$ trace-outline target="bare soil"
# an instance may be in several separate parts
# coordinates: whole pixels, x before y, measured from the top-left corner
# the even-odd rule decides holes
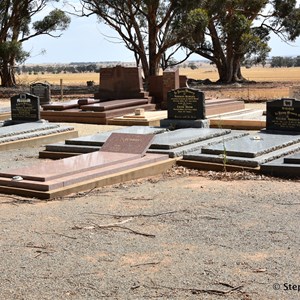
[[[1,234],[0,247],[1,251],[0,270],[0,299],[6,299],[189,299],[299,299],[299,249],[300,245],[299,226],[299,180],[290,181],[244,173],[221,173],[193,171],[177,167],[164,175],[83,192],[51,201],[44,201],[11,195],[0,194],[0,228]],[[24,148],[1,153],[0,171],[10,168],[38,163],[37,153],[39,149]]]

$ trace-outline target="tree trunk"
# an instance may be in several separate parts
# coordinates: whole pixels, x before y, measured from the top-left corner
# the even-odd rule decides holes
[[[3,63],[0,70],[1,84],[2,87],[12,87],[16,86],[15,74],[14,73],[14,68],[13,68],[7,63]]]

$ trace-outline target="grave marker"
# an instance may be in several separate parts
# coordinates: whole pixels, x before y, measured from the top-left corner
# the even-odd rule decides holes
[[[49,104],[51,100],[51,96],[50,85],[46,83],[35,83],[31,85],[30,86],[30,93],[39,97],[40,103],[41,105],[45,104]]]
[[[193,120],[200,119],[206,119],[205,112],[205,104],[204,93],[194,89],[186,88],[182,88],[174,90],[168,92],[168,118],[171,119]]]
[[[267,107],[266,128],[267,130],[278,131],[293,131],[300,132],[300,100],[289,98],[284,98],[268,102],[267,103]]]
[[[21,93],[21,94],[11,97],[11,114],[12,122],[22,123],[39,121],[40,119],[40,108],[39,97],[26,93]]]
[[[112,133],[107,140],[100,150],[100,151],[109,152],[125,153],[132,154],[139,154],[143,156],[149,148],[154,137],[154,134],[136,134],[116,133]]]

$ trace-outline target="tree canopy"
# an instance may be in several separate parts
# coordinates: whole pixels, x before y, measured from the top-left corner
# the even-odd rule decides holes
[[[215,64],[219,73],[219,81],[226,83],[239,81],[243,81],[244,79],[241,73],[241,64],[246,60],[249,62],[261,62],[266,59],[270,50],[268,43],[272,32],[276,34],[286,41],[293,41],[300,35],[300,8],[296,8],[297,0],[274,0],[270,1],[262,0],[203,0],[201,1],[189,1],[195,7],[189,12],[194,19],[207,20],[205,32],[199,31],[196,26],[194,31],[184,41],[183,45]]]
[[[300,35],[300,9],[296,7],[297,0],[198,0],[182,1],[171,0],[167,1],[151,0],[131,0],[127,1],[115,0],[81,0],[83,7],[84,15],[95,14],[104,22],[115,30],[128,48],[134,52],[137,63],[141,62],[145,75],[154,75],[158,73],[159,66],[166,67],[174,61],[172,49],[176,50],[182,47],[188,50],[187,57],[192,53],[196,53],[211,61],[218,69],[220,82],[228,83],[244,80],[241,71],[241,64],[257,63],[265,61],[270,51],[268,44],[272,31],[286,41],[293,41]]]
[[[165,68],[172,63],[171,56],[166,54],[168,49],[175,47],[174,52],[179,47],[186,34],[187,27],[190,23],[183,24],[183,19],[179,17],[184,15],[186,11],[185,1],[171,0],[167,1],[153,0],[131,0],[127,1],[121,0],[81,0],[83,7],[83,15],[97,14],[99,20],[104,22],[116,31],[125,44],[127,48],[134,52],[137,64],[141,64],[144,72],[145,76],[158,74],[159,67]]]
[[[24,51],[22,47],[23,42],[36,36],[43,35],[48,35],[54,37],[59,37],[61,34],[54,35],[55,32],[65,30],[68,26],[70,22],[70,18],[61,10],[57,9],[52,10],[49,14],[45,16],[40,20],[32,22],[32,18],[45,9],[50,2],[59,2],[59,0],[2,0],[0,3],[0,74],[2,86],[8,87],[16,84],[15,79],[15,66],[16,62],[23,62],[29,55],[29,53]]]

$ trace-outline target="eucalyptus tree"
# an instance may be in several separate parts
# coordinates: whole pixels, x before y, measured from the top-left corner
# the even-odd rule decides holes
[[[15,74],[15,64],[23,61],[31,54],[23,50],[22,43],[37,36],[46,35],[54,37],[59,37],[61,34],[56,33],[66,29],[70,23],[70,19],[62,10],[56,9],[51,10],[48,14],[37,20],[32,22],[33,17],[37,18],[43,12],[48,10],[50,2],[59,2],[59,0],[0,0],[0,68],[1,86],[8,87],[16,85]]]
[[[83,9],[81,14],[87,16],[94,14],[98,16],[99,20],[103,22],[115,30],[128,49],[133,51],[137,64],[141,64],[146,78],[150,75],[157,75],[161,65],[165,68],[174,63],[173,56],[167,53],[168,49],[172,55],[177,50],[192,25],[192,22],[184,22],[187,9],[186,1],[174,0],[161,1],[159,0],[130,0],[126,1],[122,0],[81,0]],[[191,53],[187,53],[187,58],[190,54]]]
[[[226,83],[244,81],[241,71],[241,65],[246,58],[248,61],[261,62],[266,59],[271,49],[268,45],[271,33],[276,33],[283,41],[293,41],[300,35],[300,10],[296,0],[274,0],[270,1],[262,0],[209,0],[195,1],[191,0],[189,4],[195,6],[190,12],[190,19],[197,23],[197,19],[202,20],[207,20],[206,28],[204,34],[202,30],[198,31],[196,26],[187,37],[182,45],[190,49],[194,52],[209,60],[216,65],[219,75],[219,81]]]

